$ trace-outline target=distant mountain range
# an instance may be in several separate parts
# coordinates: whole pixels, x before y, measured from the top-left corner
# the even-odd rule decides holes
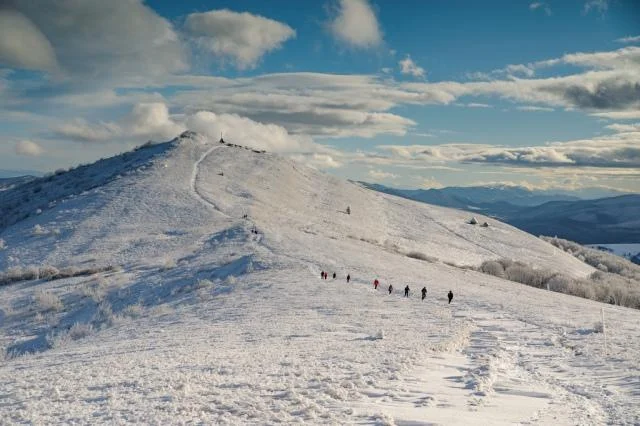
[[[21,177],[28,176],[42,176],[42,173],[37,171],[31,170],[23,170],[17,169],[13,170],[5,169],[0,169],[0,179],[5,178]]]
[[[597,194],[613,195],[617,193],[597,189],[585,190],[576,193],[548,191],[532,191],[519,187],[500,186],[486,187],[451,187],[439,189],[417,190],[396,189],[377,184],[362,183],[365,187],[382,192],[422,202],[480,213],[494,217],[535,235],[557,236],[584,244],[640,243],[640,195],[630,194],[594,199],[585,199]]]

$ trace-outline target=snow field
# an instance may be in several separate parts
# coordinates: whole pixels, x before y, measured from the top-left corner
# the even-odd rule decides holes
[[[492,222],[488,229],[466,225],[467,214],[378,194],[277,157],[211,143],[194,136],[181,141],[142,170],[59,204],[2,232],[8,246],[0,252],[0,264],[119,265],[121,270],[48,282],[24,282],[1,288],[0,334],[4,347],[38,352],[5,360],[0,369],[0,417],[8,423],[153,424],[263,424],[286,423],[343,424],[638,424],[640,347],[639,312],[524,286],[450,265],[476,265],[484,260],[507,257],[576,276],[588,275],[593,269],[548,244],[504,224]],[[33,303],[36,289],[57,295],[63,307],[45,311]],[[35,225],[62,230],[59,235],[26,235]],[[596,332],[604,306],[607,335]],[[425,254],[426,261],[406,256],[412,252]],[[402,288],[411,286],[411,298],[402,298]],[[418,292],[425,285],[429,291],[423,303]],[[451,306],[445,299],[449,289],[455,293]],[[328,280],[319,280],[321,269],[331,274]],[[380,289],[373,290],[373,278],[381,279]],[[390,282],[396,292],[386,294]]]

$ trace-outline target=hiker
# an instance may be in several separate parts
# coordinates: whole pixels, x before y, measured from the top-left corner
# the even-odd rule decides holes
[[[347,206],[346,211],[346,212],[349,216],[351,212],[350,206]]]
[[[426,287],[423,287],[422,292],[422,299],[420,300],[424,300],[426,297],[427,291]]]
[[[374,289],[378,290],[377,289],[377,288],[379,284],[379,283],[378,279],[375,279],[374,282]]]
[[[453,298],[453,294],[451,290],[450,290],[448,294],[448,303],[450,304]]]
[[[324,272],[324,277],[322,277],[326,280],[328,277],[328,273],[326,272]]]
[[[404,297],[409,297],[409,293],[410,289],[408,285],[407,285],[404,290]]]
[[[321,279],[324,279],[325,275],[325,272],[323,271],[321,271]]]
[[[389,295],[390,294],[391,294],[393,290],[393,286],[390,284],[388,288]]]
[[[348,284],[350,281],[350,275],[348,274],[346,278]]]
[[[334,271],[333,275],[333,279],[336,279],[336,274]]]

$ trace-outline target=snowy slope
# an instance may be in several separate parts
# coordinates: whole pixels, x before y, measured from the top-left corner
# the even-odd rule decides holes
[[[0,341],[11,354],[36,353],[7,359],[0,369],[0,417],[11,423],[166,423],[197,422],[224,424],[272,423],[405,424],[633,424],[639,422],[639,312],[604,305],[607,326],[616,332],[596,333],[603,304],[526,287],[454,266],[479,264],[482,260],[506,257],[576,276],[588,275],[592,269],[550,245],[512,227],[489,219],[489,229],[466,224],[468,213],[426,205],[370,191],[274,155],[220,144],[189,134],[139,162],[93,189],[58,200],[39,212],[1,231],[7,249],[0,250],[0,266],[51,265],[55,266],[118,265],[120,269],[91,276],[44,282],[24,282],[0,288]],[[35,300],[42,291],[59,296],[62,308],[49,310]],[[338,273],[338,280],[320,281],[320,270]],[[432,258],[429,262],[406,256],[412,252]],[[403,286],[411,286],[411,298],[400,297]],[[375,291],[370,284],[377,276],[384,287]],[[418,296],[421,286],[429,288],[424,303]],[[453,304],[446,304],[446,291],[455,293]],[[90,324],[93,329],[72,328],[75,323]],[[354,278],[349,285],[343,280],[348,272]],[[390,296],[386,289],[390,283],[396,288]],[[44,232],[32,232],[37,224]]]

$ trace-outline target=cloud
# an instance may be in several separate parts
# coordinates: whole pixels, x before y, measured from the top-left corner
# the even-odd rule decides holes
[[[405,135],[408,129],[415,125],[414,121],[386,111],[396,106],[401,99],[410,100],[419,96],[387,85],[374,76],[317,74],[313,73],[266,74],[257,78],[207,82],[207,90],[180,90],[170,99],[174,104],[186,108],[188,113],[203,110],[241,115],[260,122],[270,122],[282,125],[292,133],[326,137],[341,137],[348,136],[371,137],[381,134]]]
[[[15,150],[16,154],[23,156],[39,156],[45,152],[42,147],[36,143],[32,141],[26,140],[22,140],[17,142],[15,146]]]
[[[615,40],[616,42],[623,43],[636,43],[640,42],[640,35],[636,36],[629,36],[620,38]]]
[[[47,71],[53,71],[57,69],[57,62],[53,48],[49,41],[29,19],[17,11],[9,9],[5,10],[0,9],[0,64],[11,67]]]
[[[531,77],[534,75],[535,71],[529,66],[521,64],[510,64],[505,68],[505,72],[509,75],[513,75],[520,74],[527,77]]]
[[[437,180],[432,176],[430,177],[420,177],[419,180],[419,186],[424,189],[435,189],[442,188],[445,186]]]
[[[334,156],[328,154],[314,153],[305,153],[303,154],[296,154],[290,155],[290,158],[294,159],[294,160],[316,169],[322,169],[339,168],[343,166],[343,164],[335,159]]]
[[[392,173],[379,170],[375,169],[370,169],[367,174],[369,178],[370,178],[376,181],[379,181],[398,178],[398,175]]]
[[[586,14],[593,10],[603,14],[607,12],[609,4],[608,0],[587,0],[584,5],[583,9],[583,13]]]
[[[492,108],[492,106],[488,104],[482,103],[468,103],[461,106],[463,106],[471,108]]]
[[[534,2],[529,4],[529,9],[532,10],[542,10],[544,11],[546,15],[550,16],[552,13],[551,8],[544,2]]]
[[[400,67],[401,73],[411,75],[414,77],[418,77],[423,78],[427,75],[426,74],[425,70],[414,62],[408,54],[405,59],[399,61],[398,63]]]
[[[98,142],[141,141],[146,140],[165,141],[173,138],[188,129],[216,139],[223,133],[225,140],[258,149],[263,149],[273,152],[309,154],[308,162],[318,164],[324,163],[326,167],[338,167],[339,163],[335,162],[310,136],[290,134],[283,126],[262,123],[234,114],[217,114],[206,110],[188,114],[171,115],[167,106],[162,103],[141,103],[134,106],[131,112],[117,122],[108,122],[90,123],[82,119],[78,119],[54,129],[54,137],[83,142]]]
[[[353,48],[367,49],[377,47],[381,45],[383,37],[376,14],[367,0],[338,0],[336,17],[329,24],[329,28],[334,37],[339,41]]]
[[[290,134],[284,127],[273,124],[265,124],[234,114],[217,114],[206,111],[199,111],[185,119],[185,128],[217,138],[222,133],[226,140],[258,149],[263,149],[273,152],[292,152],[311,151],[316,149],[312,139],[307,136]]]
[[[105,141],[120,137],[122,133],[120,126],[115,123],[102,122],[95,124],[88,123],[86,120],[79,118],[67,123],[63,124],[54,128],[53,131],[54,135],[59,138],[82,142],[98,142]]]
[[[640,168],[640,125],[614,125],[607,127],[617,133],[588,139],[549,143],[543,146],[514,147],[474,144],[446,144],[431,146],[414,145],[410,146],[384,145],[379,148],[402,160],[417,160],[425,163],[444,162],[474,163],[524,167],[545,167],[554,168],[563,167],[582,168],[586,167],[597,168]]]
[[[170,117],[168,107],[163,103],[139,103],[134,106],[129,114],[117,122],[106,122],[90,123],[80,117],[68,123],[55,127],[52,132],[54,137],[60,139],[66,139],[78,142],[116,142],[123,139],[130,140],[170,140],[185,130],[185,126],[175,121]]]
[[[30,42],[20,44],[14,58],[21,58],[22,66],[49,68],[53,66],[55,57],[62,73],[73,78],[68,81],[78,84],[90,81],[93,86],[97,83],[138,75],[153,76],[186,70],[185,52],[177,34],[170,23],[144,4],[141,0],[118,0],[110,1],[94,0],[72,1],[43,0],[35,2],[15,0],[5,0],[4,16],[8,13],[24,17],[23,24],[14,23],[12,28],[19,28],[19,33],[11,36],[27,36]]]
[[[606,128],[607,128],[614,131],[618,133],[636,132],[640,132],[640,123],[631,124],[627,124],[613,123],[615,124],[607,125]]]
[[[257,15],[246,13],[238,13],[225,9],[201,13],[193,13],[188,16],[185,23],[185,30],[195,38],[197,45],[222,58],[230,58],[238,69],[254,68],[262,57],[268,52],[282,47],[283,43],[296,35],[295,30],[283,23]]]
[[[640,67],[640,47],[633,46],[629,46],[617,50],[611,51],[587,53],[580,53],[564,54],[561,58],[543,61],[532,64],[539,67],[560,64],[567,64],[597,69],[612,70],[638,70]]]
[[[623,120],[640,119],[640,110],[632,110],[630,111],[614,111],[608,112],[594,113],[590,114],[591,116],[603,118],[616,119]]]
[[[129,116],[124,121],[124,127],[125,131],[133,135],[156,140],[167,140],[176,136],[186,129],[184,126],[176,122],[170,117],[167,105],[163,103],[141,103],[135,105]]]
[[[527,105],[523,106],[519,106],[515,108],[518,110],[521,111],[526,111],[545,112],[549,112],[556,111],[552,108],[535,106]]]

